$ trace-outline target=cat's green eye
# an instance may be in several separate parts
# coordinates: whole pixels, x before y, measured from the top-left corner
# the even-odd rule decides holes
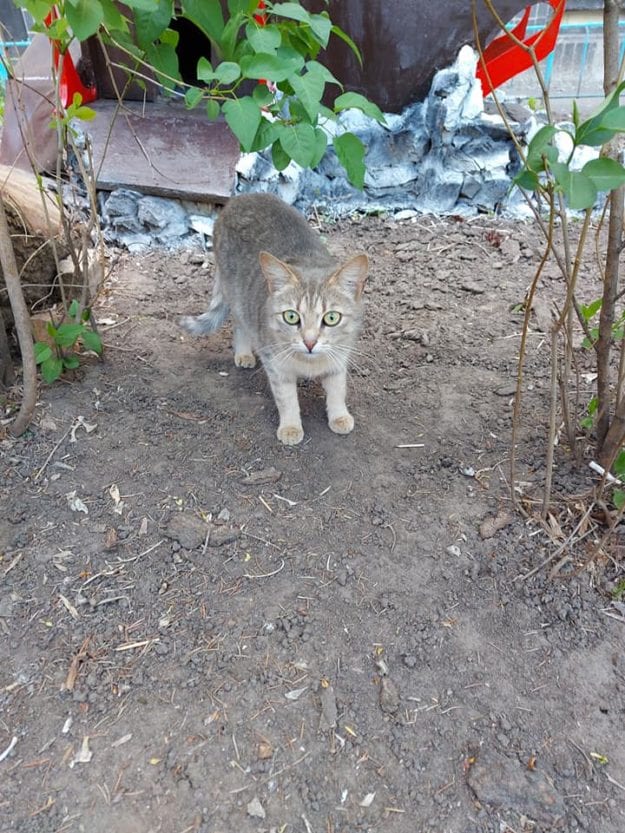
[[[341,313],[331,310],[324,314],[322,320],[325,325],[332,327],[337,325],[341,321],[342,317]]]
[[[295,325],[299,324],[300,320],[300,316],[297,311],[290,309],[282,313],[283,320],[290,325]]]

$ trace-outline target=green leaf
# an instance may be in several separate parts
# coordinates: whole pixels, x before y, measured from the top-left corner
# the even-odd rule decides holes
[[[352,133],[347,132],[333,138],[333,143],[339,161],[346,171],[348,178],[352,185],[360,190],[364,188],[365,166],[364,162],[365,148],[361,141]]]
[[[613,471],[615,475],[619,478],[623,478],[625,475],[625,449],[621,449],[618,454],[613,464]]]
[[[143,49],[147,49],[148,45],[157,39],[161,34],[165,30],[169,27],[173,14],[173,7],[172,0],[157,0],[155,8],[149,11],[136,9],[134,16],[136,38],[138,45]]]
[[[228,9],[231,15],[234,16],[240,14],[250,14],[257,9],[258,3],[253,0],[228,0]]]
[[[320,162],[326,151],[328,138],[325,132],[322,128],[316,127],[315,132],[316,146],[315,153],[311,162],[311,168],[315,168]]]
[[[147,59],[154,69],[159,83],[168,91],[173,90],[176,85],[177,80],[180,80],[178,57],[175,49],[171,44],[163,43],[150,45],[146,51]]]
[[[243,77],[257,80],[262,79],[267,79],[277,83],[285,80],[300,68],[303,60],[284,60],[277,54],[273,55],[268,53],[259,53],[242,57],[240,63]]]
[[[537,191],[540,187],[540,180],[538,174],[534,172],[526,169],[521,171],[518,175],[514,177],[513,181],[518,187],[528,191]]]
[[[74,345],[85,329],[83,323],[64,323],[59,326],[54,337],[56,343],[61,347],[69,347]]]
[[[526,157],[526,166],[531,170],[544,170],[543,156],[552,139],[557,131],[555,127],[551,125],[546,125],[539,129],[528,145]]]
[[[361,67],[363,66],[363,62],[361,52],[356,44],[340,27],[333,25],[331,29],[332,33],[348,45],[356,57]]]
[[[565,163],[552,163],[551,169],[559,186],[562,188],[568,205],[571,209],[580,210],[591,208],[594,204],[597,198],[597,189],[591,179],[584,174],[580,172],[571,171]]]
[[[62,375],[63,367],[63,361],[57,357],[51,357],[43,362],[41,365],[41,370],[42,376],[45,382],[50,383],[54,382]]]
[[[580,425],[582,428],[590,430],[593,427],[594,423],[594,419],[591,417],[585,417],[580,420]]]
[[[587,407],[587,411],[590,416],[594,415],[597,411],[598,407],[598,397],[594,395],[589,402]]]
[[[320,102],[324,92],[325,86],[325,81],[320,74],[307,72],[304,76],[294,75],[289,78],[289,82],[291,85],[295,94],[305,110],[311,122],[315,122],[320,110]]]
[[[322,13],[320,14],[314,14],[310,15],[309,22],[316,39],[320,45],[324,48],[327,46],[332,30],[332,23],[327,14]]]
[[[241,69],[237,63],[229,61],[223,61],[215,69],[215,77],[221,85],[228,86],[232,84],[241,77]]]
[[[101,355],[103,348],[102,342],[99,334],[92,330],[85,328],[82,334],[82,342],[85,348],[98,354]]]
[[[616,508],[619,512],[625,503],[625,491],[619,489],[615,489],[613,493],[613,502]]]
[[[78,368],[80,364],[79,358],[75,355],[72,355],[63,357],[62,361],[65,368],[71,370]]]
[[[36,23],[43,23],[50,11],[51,7],[53,4],[52,0],[20,0],[16,5],[21,8],[24,8],[31,16]]]
[[[282,35],[278,27],[274,25],[270,25],[262,26],[255,22],[249,22],[246,28],[246,36],[255,53],[269,53],[274,54],[276,49],[282,44]]]
[[[155,9],[157,0],[125,0],[125,4],[129,7],[134,9],[138,9],[148,11]]]
[[[215,72],[209,60],[202,55],[198,60],[196,71],[197,79],[207,83],[216,79]]]
[[[220,102],[214,99],[209,99],[206,103],[206,114],[208,119],[212,121],[216,120],[219,116],[221,111]]]
[[[601,297],[596,299],[588,305],[585,305],[580,303],[579,306],[580,311],[585,322],[587,322],[591,320],[601,308],[603,299]]]
[[[625,169],[620,163],[613,159],[606,157],[602,157],[590,161],[583,166],[582,171],[594,184],[597,190],[603,192],[609,192],[619,187],[625,183]]]
[[[601,127],[616,132],[625,132],[625,106],[620,106],[611,110],[604,115],[601,120]]]
[[[52,357],[54,354],[51,348],[47,343],[43,342],[36,342],[34,345],[34,350],[35,360],[36,364],[40,364],[45,361]]]
[[[75,299],[73,299],[70,304],[68,311],[68,315],[73,318],[77,317],[80,307],[79,302]]]
[[[384,126],[386,123],[383,113],[378,106],[359,93],[351,92],[346,92],[336,98],[334,102],[334,109],[336,113],[347,109],[354,108],[358,109]]]
[[[311,14],[298,4],[300,3],[288,2],[274,4],[271,10],[272,15],[289,19],[291,19],[310,24]]]
[[[267,107],[273,103],[274,99],[274,95],[265,83],[258,83],[255,87],[252,93],[252,97],[259,107]]]
[[[272,161],[275,168],[279,171],[286,169],[292,159],[284,150],[278,138],[272,145]]]
[[[108,30],[114,32],[114,31],[127,32],[128,30],[128,25],[127,21],[116,6],[113,0],[100,0],[103,10],[103,24]]]
[[[580,114],[578,105],[576,100],[573,100],[572,115],[572,119],[576,129],[580,126]]]
[[[279,133],[280,129],[279,123],[270,121],[265,118],[261,119],[257,132],[251,147],[251,151],[259,152],[273,145]]]
[[[242,98],[224,102],[222,108],[227,124],[238,139],[243,150],[249,153],[262,116],[258,106],[249,95]]]
[[[224,27],[224,21],[221,3],[217,0],[185,0],[182,4],[182,16],[190,21],[206,35],[212,41],[219,41],[222,35]]]
[[[287,125],[281,130],[279,139],[283,149],[290,158],[300,165],[305,168],[309,167],[316,154],[317,145],[317,141],[314,128],[310,124],[304,123],[299,123],[292,125]]]
[[[623,82],[607,97],[593,116],[580,124],[575,134],[575,145],[600,146],[612,139],[616,131],[604,127],[603,122],[608,113],[615,109],[619,108],[619,100],[620,94],[625,87],[625,82]]]
[[[317,75],[327,83],[332,83],[342,88],[343,86],[327,68],[317,61],[312,60],[305,63],[308,74]]]
[[[184,98],[185,102],[185,106],[189,109],[195,108],[201,101],[203,97],[203,91],[199,88],[195,87],[191,87],[186,90]]]
[[[65,13],[70,27],[75,37],[80,41],[86,40],[97,32],[104,19],[104,11],[99,0],[78,0],[74,6],[67,2],[65,6]]]

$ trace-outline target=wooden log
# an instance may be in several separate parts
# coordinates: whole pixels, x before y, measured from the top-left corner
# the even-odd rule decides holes
[[[37,177],[30,172],[0,165],[0,195],[4,204],[19,273],[26,303],[29,309],[46,299],[46,306],[58,301],[57,270],[53,250],[53,241],[57,245],[59,259],[67,255],[67,245],[63,242],[60,212],[53,194],[41,191]],[[7,324],[11,328],[13,320],[3,275],[0,269],[0,308]]]

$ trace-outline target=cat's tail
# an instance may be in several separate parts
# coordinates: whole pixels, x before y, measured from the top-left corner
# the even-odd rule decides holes
[[[180,321],[181,328],[194,335],[202,335],[211,333],[219,329],[225,322],[229,314],[229,308],[221,292],[218,281],[216,283],[211,302],[207,311],[199,316],[184,316]]]

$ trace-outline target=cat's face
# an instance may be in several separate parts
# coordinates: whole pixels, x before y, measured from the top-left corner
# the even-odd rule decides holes
[[[366,255],[358,255],[327,276],[298,274],[294,269],[268,253],[264,252],[260,256],[260,263],[270,292],[270,328],[274,336],[273,352],[284,356],[285,361],[292,356],[311,361],[324,357],[337,366],[346,358],[345,354],[357,335],[361,321],[361,294],[367,274],[368,262]]]

